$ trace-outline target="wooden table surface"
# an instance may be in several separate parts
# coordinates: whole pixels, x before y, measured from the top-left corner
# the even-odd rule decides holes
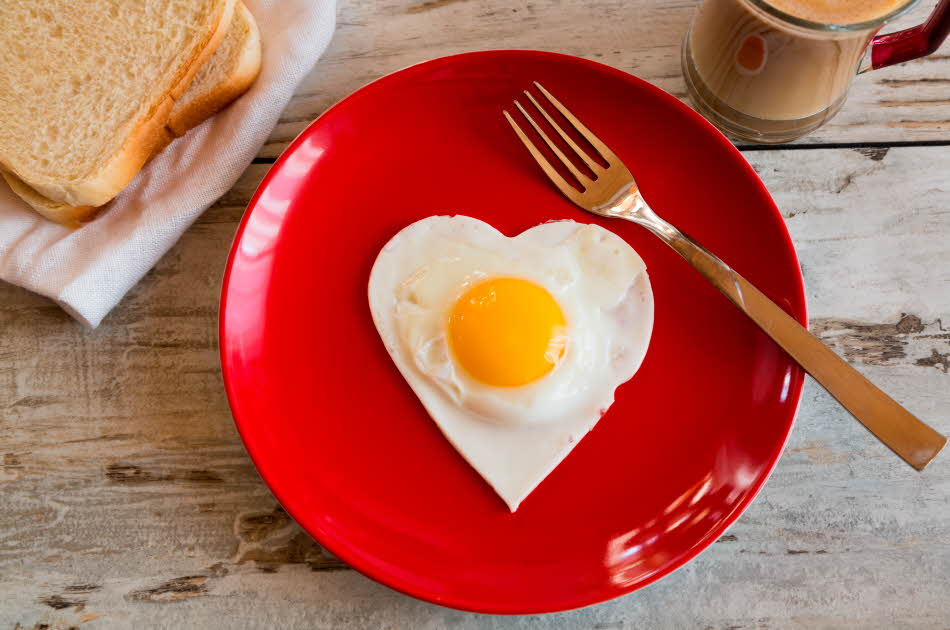
[[[280,510],[245,454],[231,420],[221,382],[216,339],[217,303],[226,253],[247,201],[275,157],[310,120],[356,87],[408,64],[453,52],[497,48],[540,48],[575,54],[620,67],[682,98],[678,47],[696,3],[690,0],[341,0],[336,38],[289,105],[270,141],[231,192],[211,208],[95,332],[82,328],[49,301],[8,285],[0,285],[0,629],[113,628],[642,628],[950,628],[950,452],[916,474],[877,442],[813,382],[808,382],[791,442],[762,494],[727,534],[694,562],[643,591],[579,611],[546,616],[494,617],[463,613],[416,601],[372,582],[326,554]],[[950,432],[950,55],[946,48],[934,56],[858,78],[846,107],[829,125],[797,144],[778,148],[741,147],[775,197],[798,249],[808,290],[812,328],[869,377],[945,434]],[[916,22],[935,2],[925,0],[902,25]]]

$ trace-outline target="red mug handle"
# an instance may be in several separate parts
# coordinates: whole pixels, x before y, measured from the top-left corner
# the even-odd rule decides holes
[[[927,21],[920,25],[896,32],[874,37],[871,46],[871,68],[876,69],[922,57],[935,52],[950,33],[950,0],[940,0],[936,8]]]

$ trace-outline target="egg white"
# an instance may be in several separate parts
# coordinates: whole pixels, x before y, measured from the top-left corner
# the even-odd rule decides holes
[[[565,221],[544,223],[510,239],[482,221],[463,216],[436,216],[418,221],[400,231],[382,249],[371,272],[368,292],[372,316],[383,342],[403,376],[447,438],[513,510],[556,467],[613,402],[615,388],[633,376],[646,354],[653,325],[653,296],[644,262],[624,240],[598,226]],[[472,285],[492,277],[519,277],[546,288],[557,301],[567,322],[568,343],[563,357],[550,374],[522,387],[491,387],[472,379],[453,357],[447,339],[447,323],[452,306]]]

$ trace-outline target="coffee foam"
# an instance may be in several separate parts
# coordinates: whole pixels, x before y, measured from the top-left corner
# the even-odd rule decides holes
[[[839,25],[861,23],[885,16],[906,4],[908,0],[767,0],[769,4],[779,10],[799,18],[818,23]]]

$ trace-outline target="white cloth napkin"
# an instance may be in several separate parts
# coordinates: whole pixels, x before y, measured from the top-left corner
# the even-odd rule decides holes
[[[73,231],[38,216],[0,180],[0,279],[49,297],[82,323],[93,328],[156,263],[205,209],[228,191],[250,163],[272,131],[296,87],[325,50],[335,27],[335,0],[244,0],[260,27],[263,54],[261,73],[252,88],[232,105],[177,140],[151,162],[95,220]]]

